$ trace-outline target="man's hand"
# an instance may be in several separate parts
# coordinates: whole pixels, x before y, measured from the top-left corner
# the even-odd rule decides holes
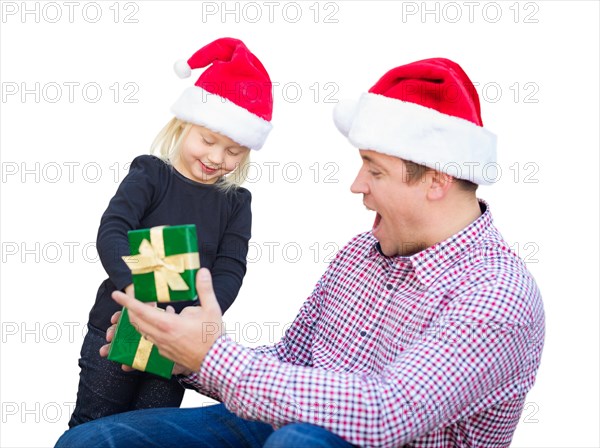
[[[201,305],[197,307],[187,307],[178,315],[171,311],[166,313],[149,306],[122,292],[118,291],[113,292],[112,297],[117,303],[128,308],[130,321],[140,333],[157,346],[160,354],[172,360],[178,365],[172,373],[188,373],[192,371],[198,371],[206,355],[214,343],[223,334],[222,314],[214,293],[210,272],[205,268],[201,268],[196,277],[196,285]],[[112,340],[115,325],[107,330],[107,341]],[[101,347],[101,355],[106,357],[109,345]],[[118,320],[118,312],[110,319],[114,325]]]
[[[110,349],[110,344],[112,343],[118,322],[122,312],[120,311],[116,311],[111,318],[112,325],[108,329],[106,333],[106,340],[108,343],[100,348],[100,355],[103,357],[107,357]],[[175,363],[172,371],[172,375],[190,375],[193,371]],[[124,371],[131,371],[136,370],[129,366],[122,364],[121,367]],[[166,310],[167,313],[174,313],[174,307],[168,306]]]

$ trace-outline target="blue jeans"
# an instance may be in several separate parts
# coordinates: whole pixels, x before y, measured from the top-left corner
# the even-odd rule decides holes
[[[141,409],[165,407],[177,407],[181,404],[185,390],[176,379],[165,379],[152,374],[137,371],[129,372],[122,371],[120,364],[101,357],[99,353],[100,347],[106,343],[106,333],[92,325],[88,324],[88,331],[83,342],[79,364],[81,371],[76,404],[69,423],[70,428],[89,421],[114,414]]]
[[[122,448],[213,448],[217,447],[236,448],[284,448],[348,448],[353,446],[339,437],[324,429],[314,425],[299,423],[290,424],[276,431],[269,424],[245,420],[228,411],[223,404],[198,408],[164,408],[135,411],[110,416],[80,425],[65,432],[56,444],[56,448],[99,448],[103,447]]]

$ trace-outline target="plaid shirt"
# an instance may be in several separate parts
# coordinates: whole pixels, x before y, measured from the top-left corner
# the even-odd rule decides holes
[[[298,421],[320,425],[356,445],[390,447],[508,446],[520,417],[527,391],[532,387],[539,364],[544,338],[544,313],[539,290],[524,264],[510,249],[494,226],[487,203],[481,201],[482,215],[466,228],[448,239],[412,256],[386,257],[380,253],[376,239],[368,232],[355,237],[332,262],[281,341],[273,346],[248,349],[223,336],[212,347],[198,372],[183,380],[201,391],[222,401],[239,416],[270,423],[276,427]]]

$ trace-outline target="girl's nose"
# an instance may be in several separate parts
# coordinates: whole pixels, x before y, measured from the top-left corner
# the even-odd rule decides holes
[[[208,158],[211,163],[215,165],[220,165],[223,163],[224,159],[225,150],[224,148],[218,147],[215,145],[211,150],[209,154],[208,153]]]

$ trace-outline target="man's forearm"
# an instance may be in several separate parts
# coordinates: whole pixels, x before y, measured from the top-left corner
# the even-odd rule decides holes
[[[216,390],[227,407],[241,417],[280,426],[293,422],[304,422],[321,426],[355,444],[362,446],[398,446],[416,439],[445,424],[451,424],[458,418],[465,418],[506,398],[494,395],[497,387],[519,372],[519,359],[526,356],[527,343],[524,334],[506,334],[492,344],[482,339],[482,343],[445,341],[432,337],[420,343],[393,364],[386,366],[380,374],[351,374],[289,364],[241,346],[223,335],[215,344],[206,357],[197,377],[198,383],[212,392]],[[487,360],[495,358],[499,347],[508,344],[523,352],[511,360],[499,359],[488,365]],[[515,397],[521,393],[518,388],[511,392]],[[441,353],[436,357],[430,357],[429,353]]]

